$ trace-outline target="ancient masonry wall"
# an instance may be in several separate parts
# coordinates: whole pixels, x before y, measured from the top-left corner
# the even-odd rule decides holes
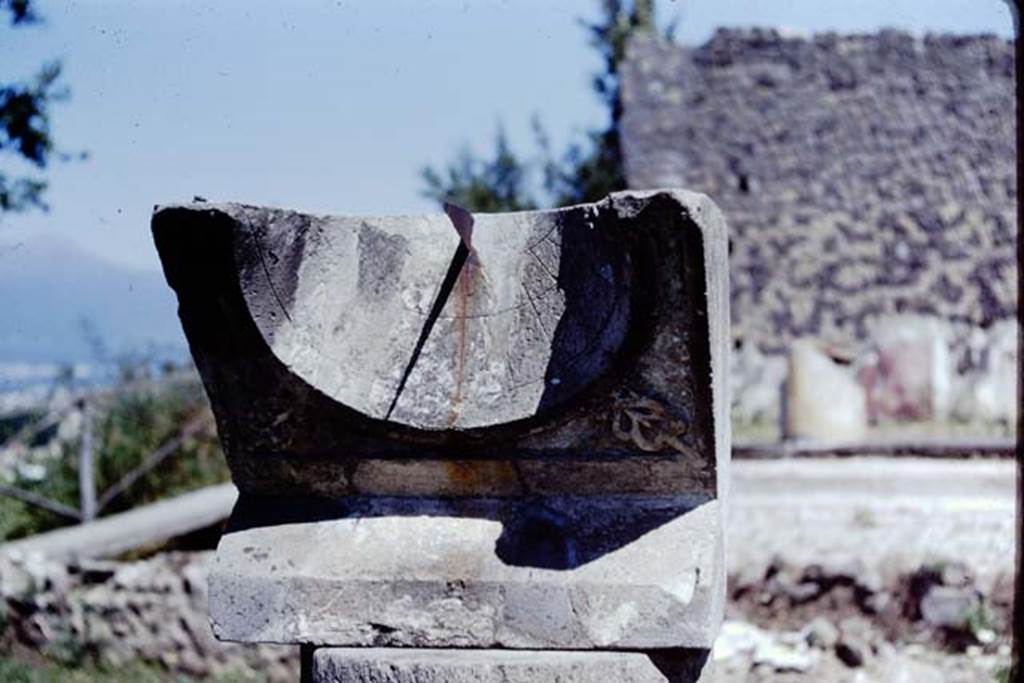
[[[889,314],[914,313],[938,317],[961,329],[985,327],[1014,315],[1016,306],[1015,267],[1016,214],[1014,64],[1012,43],[992,36],[934,36],[919,38],[896,32],[849,36],[787,37],[774,30],[721,30],[704,46],[690,50],[650,39],[632,44],[624,73],[624,145],[630,187],[683,186],[708,193],[724,210],[730,225],[734,336],[770,354],[782,352],[793,338],[809,335],[834,343],[847,344],[870,337],[874,321]]]
[[[730,228],[730,266],[733,334],[733,418],[741,423],[778,420],[779,389],[786,376],[785,352],[795,338],[813,337],[863,366],[887,354],[878,341],[900,332],[928,351],[930,338],[938,338],[944,361],[931,369],[933,402],[947,407],[928,409],[963,421],[1014,424],[1014,384],[1004,379],[1016,367],[1016,212],[1014,60],[1013,43],[991,36],[912,36],[892,30],[870,35],[794,37],[770,29],[721,30],[701,48],[684,48],[649,38],[632,43],[623,72],[623,142],[628,182],[634,188],[681,186],[708,193],[724,211]],[[925,364],[934,352],[914,354]]]
[[[217,675],[282,683],[297,680],[299,648],[273,645],[245,645],[216,641],[208,619],[207,572],[213,552],[192,553],[166,553],[136,562],[92,561],[64,563],[32,557],[18,563],[0,557],[0,640],[9,647],[21,645],[67,661],[91,658],[113,668],[139,659],[181,674],[198,677]]]

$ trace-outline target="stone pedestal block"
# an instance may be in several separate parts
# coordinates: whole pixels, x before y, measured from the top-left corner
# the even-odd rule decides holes
[[[223,537],[210,573],[210,604],[216,636],[237,641],[360,645],[364,646],[599,649],[709,648],[712,644],[721,618],[725,590],[719,502],[670,497],[660,498],[598,499],[552,498],[539,504],[489,500],[372,500],[357,508],[322,505],[316,511],[295,500],[287,503],[288,512],[306,511],[296,518],[266,513],[285,501],[251,499],[234,514],[233,526]]]
[[[313,678],[319,683],[534,683],[546,681],[565,683],[690,683],[710,680],[708,652],[704,651],[665,652],[652,655],[633,652],[581,652],[488,650],[482,651],[413,649],[351,648],[324,648],[316,651],[313,660]]]

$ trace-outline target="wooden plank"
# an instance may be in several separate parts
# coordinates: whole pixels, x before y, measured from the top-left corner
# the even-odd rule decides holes
[[[91,522],[96,518],[97,510],[95,472],[94,421],[94,410],[87,400],[82,401],[82,432],[79,453],[79,487],[81,519],[85,522]]]
[[[59,560],[112,557],[136,548],[152,545],[211,525],[228,517],[237,497],[237,492],[233,484],[223,484],[197,490],[177,497],[99,519],[91,523],[65,528],[0,545],[0,554],[13,557],[37,554]]]

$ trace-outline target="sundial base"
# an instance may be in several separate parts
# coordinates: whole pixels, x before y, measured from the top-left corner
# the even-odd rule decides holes
[[[534,501],[491,499],[379,499],[312,504],[304,500],[242,498],[219,545],[209,578],[211,615],[217,637],[231,641],[390,647],[638,650],[711,647],[720,621],[724,591],[719,500],[675,496],[555,497]]]
[[[316,683],[374,683],[385,681],[392,683],[536,683],[540,681],[559,681],[567,683],[686,683],[711,680],[708,650],[682,650],[647,653],[633,652],[579,652],[544,650],[460,650],[365,648],[322,648],[313,652],[308,679]]]
[[[160,206],[153,216],[154,236],[197,367],[202,376],[240,499],[211,569],[209,602],[215,634],[224,640],[302,645],[308,681],[694,681],[721,623],[725,591],[723,534],[730,448],[728,379],[729,327],[726,225],[710,198],[680,189],[615,193],[601,202],[556,210],[472,216],[458,209],[426,216],[323,216],[238,204]]]

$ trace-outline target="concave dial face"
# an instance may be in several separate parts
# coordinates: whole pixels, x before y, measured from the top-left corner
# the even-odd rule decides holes
[[[462,430],[497,425],[534,417],[566,403],[611,369],[625,340],[630,321],[631,255],[612,229],[602,229],[584,207],[566,211],[514,214],[480,214],[472,217],[471,236],[457,232],[448,216],[357,218],[300,218],[277,213],[262,223],[242,223],[235,250],[241,288],[252,318],[274,355],[295,374],[327,396],[367,416],[425,430]]]

